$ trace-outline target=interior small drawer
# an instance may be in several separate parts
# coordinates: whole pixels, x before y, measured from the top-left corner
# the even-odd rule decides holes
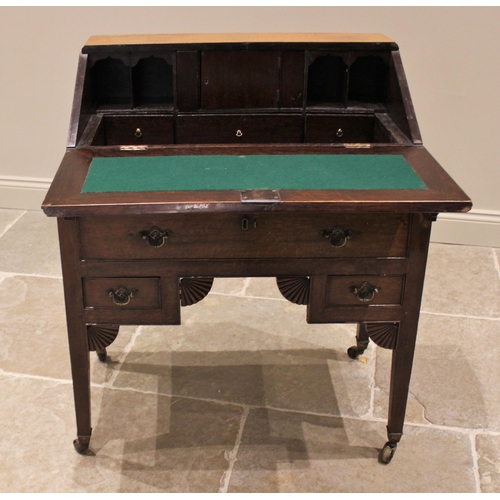
[[[381,142],[376,133],[376,119],[374,115],[356,115],[334,114],[308,114],[306,118],[305,137],[305,142],[314,143],[366,143]]]
[[[83,217],[80,221],[81,255],[83,259],[138,259],[195,258],[199,259],[214,258],[314,258],[407,257],[409,214],[340,214],[320,213],[306,214],[282,213],[278,214],[254,213],[250,212],[241,214],[173,214],[118,217]]]
[[[173,116],[169,115],[130,115],[126,116],[118,115],[104,115],[92,141],[92,146],[105,145],[139,145],[162,144],[172,144],[174,141]]]
[[[141,309],[147,308],[156,309],[161,307],[160,282],[160,278],[131,278],[127,277],[119,278],[107,278],[88,278],[83,280],[84,304],[86,308],[96,308]]]
[[[297,143],[302,141],[302,117],[298,115],[285,114],[261,115],[244,115],[228,114],[194,115],[179,115],[177,123],[177,141],[181,144],[205,144],[214,143],[218,144],[225,143],[237,144],[242,143]]]

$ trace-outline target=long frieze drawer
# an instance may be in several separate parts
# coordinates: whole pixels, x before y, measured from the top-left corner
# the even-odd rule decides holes
[[[325,307],[340,306],[393,305],[401,305],[403,296],[404,276],[385,276],[363,275],[341,276],[332,275],[327,277],[326,282]]]
[[[196,258],[308,258],[403,257],[407,255],[409,219],[408,214],[304,214],[300,215],[289,213],[273,214],[250,212],[246,214],[175,214],[116,217],[85,217],[80,219],[81,255],[83,260],[100,259],[120,260],[129,259]]]
[[[161,307],[160,288],[160,280],[157,278],[126,278],[100,278],[84,279],[83,283],[84,299],[84,304],[86,308],[102,308],[135,309],[156,309]]]
[[[179,115],[177,122],[177,143],[182,144],[211,144],[232,143],[236,144],[251,143],[295,143],[302,142],[302,115],[279,114],[267,115],[244,115],[228,114],[196,115]]]

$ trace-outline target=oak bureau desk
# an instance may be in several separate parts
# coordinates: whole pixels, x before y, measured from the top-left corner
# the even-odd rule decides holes
[[[306,306],[308,323],[358,323],[357,342],[347,353],[354,359],[367,347],[369,339],[392,352],[387,442],[378,455],[381,462],[390,463],[402,434],[415,344],[431,224],[439,212],[470,210],[471,201],[423,147],[397,44],[379,34],[208,34],[202,35],[92,36],[80,53],[67,150],[42,207],[45,213],[58,221],[77,426],[76,451],[86,452],[91,437],[89,351],[96,351],[102,362],[106,360],[106,347],[115,339],[120,325],[181,324],[181,306],[194,304],[207,295],[215,277],[276,277],[279,289],[286,299]]]

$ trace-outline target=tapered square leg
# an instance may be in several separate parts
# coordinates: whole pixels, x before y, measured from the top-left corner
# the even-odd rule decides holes
[[[89,344],[86,325],[83,319],[83,299],[81,283],[77,221],[74,219],[67,219],[59,218],[58,222],[64,289],[68,338],[70,355],[77,428],[77,438],[74,442],[75,449],[81,454],[88,450],[91,434],[91,412]]]

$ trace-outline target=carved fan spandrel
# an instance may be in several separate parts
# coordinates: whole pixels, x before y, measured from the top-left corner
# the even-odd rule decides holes
[[[105,361],[107,356],[106,348],[116,339],[119,331],[119,325],[89,325],[87,328],[89,351],[95,351],[97,354],[100,361]]]
[[[307,305],[309,301],[310,280],[309,277],[276,277],[278,287],[282,295],[291,302],[300,305]]]
[[[397,323],[367,323],[366,328],[369,338],[376,344],[380,347],[387,349],[394,349],[396,346],[397,336],[399,327]]]
[[[181,278],[179,283],[181,306],[189,306],[197,303],[207,296],[212,287],[214,279],[213,277],[203,277],[199,278],[191,277],[186,278]]]

